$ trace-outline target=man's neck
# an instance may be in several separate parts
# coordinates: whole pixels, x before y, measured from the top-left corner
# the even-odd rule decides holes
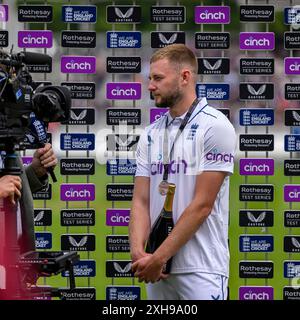
[[[179,117],[188,111],[188,110],[196,98],[197,98],[195,94],[190,96],[189,96],[175,104],[174,106],[169,109],[170,114],[172,118]]]

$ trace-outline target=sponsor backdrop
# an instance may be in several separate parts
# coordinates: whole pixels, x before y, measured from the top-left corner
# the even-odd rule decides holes
[[[79,252],[81,260],[75,267],[77,290],[70,292],[68,288],[67,272],[51,278],[40,279],[40,283],[60,288],[61,298],[67,300],[82,299],[133,300],[146,299],[144,287],[133,278],[129,253],[128,226],[133,189],[133,178],[136,169],[135,152],[142,128],[160,117],[166,110],[155,108],[147,89],[149,58],[154,50],[175,43],[186,43],[194,50],[198,58],[198,81],[195,89],[199,97],[206,97],[212,105],[224,112],[234,125],[238,134],[237,154],[235,172],[231,179],[229,243],[231,255],[229,293],[230,299],[251,300],[300,299],[299,283],[300,269],[300,159],[300,111],[298,102],[300,98],[300,57],[295,56],[300,48],[300,9],[296,1],[280,1],[280,6],[273,1],[246,1],[155,1],[86,1],[85,5],[75,0],[64,5],[59,1],[0,1],[0,47],[8,51],[13,44],[15,50],[32,50],[49,54],[53,59],[46,64],[27,65],[35,80],[46,85],[52,83],[68,87],[73,95],[71,119],[64,125],[50,127],[52,142],[60,160],[56,170],[60,183],[50,184],[48,189],[34,194],[35,208],[36,245],[39,250],[73,250]],[[23,155],[24,165],[31,163],[32,152],[28,149]],[[277,145],[284,156],[278,157],[274,151]]]

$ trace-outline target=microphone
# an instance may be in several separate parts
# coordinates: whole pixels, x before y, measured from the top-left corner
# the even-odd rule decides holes
[[[40,120],[36,118],[36,116],[34,112],[31,112],[29,116],[30,118],[30,126],[31,132],[37,139],[38,144],[40,147],[44,147],[47,142],[47,134],[44,123]],[[48,167],[47,170],[51,176],[53,182],[57,182],[57,179],[55,175],[52,167]]]

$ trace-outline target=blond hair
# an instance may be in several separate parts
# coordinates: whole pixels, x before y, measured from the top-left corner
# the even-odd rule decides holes
[[[156,51],[152,56],[150,60],[150,64],[157,61],[165,58],[171,63],[177,65],[178,68],[182,68],[183,66],[187,65],[191,67],[191,70],[196,76],[198,69],[197,59],[195,55],[188,47],[183,44],[173,44],[164,47]]]

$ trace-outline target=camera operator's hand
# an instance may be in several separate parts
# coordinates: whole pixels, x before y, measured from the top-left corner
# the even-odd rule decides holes
[[[44,147],[36,150],[33,156],[32,164],[31,165],[35,172],[38,177],[41,177],[47,174],[47,168],[51,167],[55,167],[57,163],[57,158],[54,153],[52,146],[50,143],[46,143]]]
[[[6,175],[0,178],[0,198],[5,198],[9,197],[10,198],[13,205],[15,205],[16,204],[15,199],[21,197],[21,190],[22,186],[21,179],[19,176]]]

